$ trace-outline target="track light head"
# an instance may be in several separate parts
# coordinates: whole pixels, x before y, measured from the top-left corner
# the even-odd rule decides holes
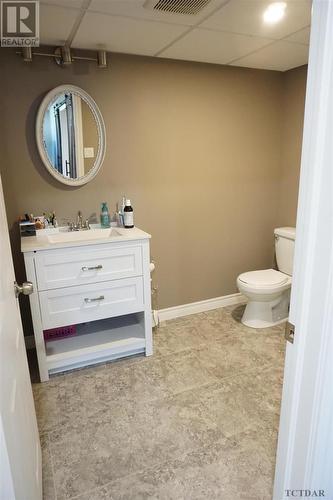
[[[22,50],[22,56],[24,61],[27,62],[32,62],[32,48],[30,47],[23,47]]]
[[[71,51],[69,47],[67,46],[56,47],[54,54],[56,63],[61,66],[66,66],[71,64],[73,60],[71,56]]]
[[[97,63],[99,68],[106,68],[107,66],[107,60],[106,51],[104,50],[99,50],[97,53]]]
[[[61,57],[62,61],[61,61],[63,65],[68,65],[72,63],[71,50],[68,46],[62,46],[61,49]]]

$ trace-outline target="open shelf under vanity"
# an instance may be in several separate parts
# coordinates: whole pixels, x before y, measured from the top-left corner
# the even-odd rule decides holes
[[[144,353],[145,349],[145,333],[142,314],[141,313],[94,321],[76,325],[76,335],[55,340],[45,341],[46,360],[48,368],[50,374],[59,372],[105,361],[135,354]]]

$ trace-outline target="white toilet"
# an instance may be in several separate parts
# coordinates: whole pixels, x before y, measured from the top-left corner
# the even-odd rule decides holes
[[[276,325],[284,321],[288,318],[291,287],[295,238],[295,228],[289,227],[282,227],[274,230],[275,240],[275,252],[278,270],[270,269],[246,272],[238,276],[237,281],[237,285],[240,292],[249,299],[242,318],[242,323],[247,326],[254,328],[264,328]]]

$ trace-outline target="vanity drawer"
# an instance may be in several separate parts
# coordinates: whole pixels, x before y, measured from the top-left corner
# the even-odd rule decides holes
[[[136,277],[108,282],[39,292],[39,296],[43,330],[67,325],[87,322],[142,311],[144,307],[143,280],[142,277]]]
[[[38,290],[47,290],[83,284],[94,283],[142,275],[142,249],[141,245],[115,246],[98,245],[94,246],[75,248],[71,248],[39,252],[36,256],[36,270],[38,286]]]

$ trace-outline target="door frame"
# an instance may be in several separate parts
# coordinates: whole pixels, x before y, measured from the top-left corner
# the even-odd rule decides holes
[[[333,183],[333,0],[313,0],[309,62],[303,136],[299,198],[298,205],[293,283],[290,310],[290,322],[295,325],[295,344],[287,343],[285,368],[273,500],[288,499],[288,490],[308,489],[325,491],[325,498],[333,498],[333,392],[331,388],[333,375]],[[301,496],[296,492],[293,496]]]

